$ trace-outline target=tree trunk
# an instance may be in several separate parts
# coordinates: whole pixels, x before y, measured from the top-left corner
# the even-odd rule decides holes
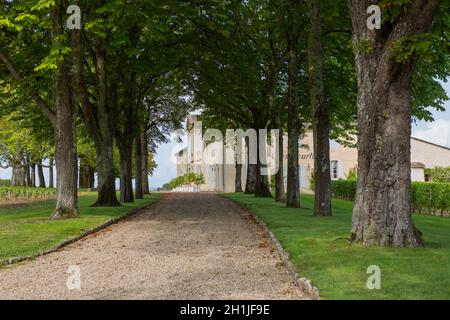
[[[326,102],[324,83],[323,51],[321,38],[322,32],[320,10],[320,5],[318,0],[308,0],[310,23],[310,27],[308,47],[310,90],[311,103],[313,123],[315,188],[314,215],[319,216],[332,216],[331,197],[330,148],[330,125],[329,111]]]
[[[55,134],[55,139],[56,145],[55,154],[57,169],[56,185],[57,193],[57,203],[56,208],[51,217],[53,219],[69,218],[78,216],[77,199],[77,163],[76,144],[75,121],[75,114],[72,109],[70,99],[70,94],[67,93],[68,88],[63,88],[68,85],[68,81],[59,81],[58,82],[57,87],[58,87],[56,100],[58,108],[57,111],[57,128]],[[66,78],[62,74],[64,69],[61,69],[60,79]]]
[[[26,186],[25,175],[25,170],[21,163],[14,163],[12,169],[12,177],[11,182],[12,186],[19,186],[21,187]]]
[[[54,169],[53,167],[54,163],[54,159],[52,154],[49,159],[49,188],[54,188]]]
[[[255,197],[272,197],[271,190],[270,192],[269,180],[267,175],[261,175],[261,165],[256,165],[255,168]]]
[[[271,61],[270,76],[269,74],[268,102],[271,115],[272,128],[279,130],[278,151],[278,170],[275,174],[275,201],[280,202],[285,202],[284,173],[284,167],[283,158],[284,154],[283,145],[283,133],[280,116],[281,111],[278,105],[275,101],[275,91],[278,81],[279,67],[281,63],[281,55],[271,32],[269,34],[269,38],[272,50]]]
[[[417,56],[413,53],[408,59],[398,63],[393,56],[392,48],[394,43],[407,37],[411,37],[429,31],[441,1],[418,0],[409,2],[402,7],[403,11],[393,26],[386,26],[384,31],[369,30],[366,25],[366,9],[373,1],[349,0],[349,6],[351,11],[353,27],[353,44],[356,49],[362,41],[370,45],[370,50],[357,50],[355,56],[358,84],[358,178],[356,198],[353,213],[351,240],[368,245],[395,246],[420,246],[424,243],[421,234],[414,226],[411,216],[411,179],[410,146],[411,124],[411,82]]]
[[[78,216],[77,187],[77,168],[76,125],[76,109],[72,101],[69,75],[70,69],[66,58],[59,63],[54,75],[54,88],[56,112],[55,137],[55,154],[57,169],[57,201],[56,208],[50,219],[57,219],[74,217]],[[51,9],[52,25],[52,43],[55,47],[62,45],[63,25],[64,21],[65,7],[62,1]]]
[[[25,185],[28,187],[32,187],[31,174],[30,165],[28,164],[24,166],[25,178]],[[28,162],[29,162],[28,156],[25,161]]]
[[[97,131],[95,135],[94,141],[96,149],[96,166],[98,177],[98,197],[96,202],[93,206],[100,207],[98,206],[111,207],[120,206],[116,194],[113,149],[113,131],[112,111],[108,106],[107,99],[106,61],[106,47],[105,40],[101,39],[97,39],[95,44],[96,52],[96,81]]]
[[[30,186],[34,188],[36,187],[36,165],[35,163],[31,163],[30,166]]]
[[[107,56],[105,40],[100,37],[94,40],[95,54],[95,70],[96,80],[95,93],[96,103],[94,106],[90,101],[89,93],[84,77],[83,50],[81,35],[81,30],[72,30],[72,49],[76,79],[75,83],[77,90],[77,95],[78,102],[82,107],[82,116],[88,132],[94,142],[96,150],[96,168],[98,180],[98,198],[93,206],[100,206],[111,207],[120,206],[116,195],[113,150],[114,122],[114,112],[116,111],[112,106],[114,102],[107,103],[107,93],[106,60]]]
[[[59,63],[54,75],[54,88],[56,112],[55,139],[55,154],[57,169],[57,201],[56,208],[50,219],[57,219],[74,217],[78,216],[77,199],[77,167],[78,165],[76,141],[76,109],[72,101],[69,74],[70,68],[66,59]],[[65,7],[62,1],[51,9],[52,25],[52,38],[53,46],[58,46],[62,45],[63,25],[64,21]]]
[[[235,183],[235,192],[243,192],[242,185],[242,164],[240,164],[237,162],[236,161],[236,166]]]
[[[134,110],[131,104],[131,98],[129,94],[127,94],[128,100],[126,105],[122,107],[124,111],[123,114],[124,121],[122,130],[116,127],[116,141],[119,149],[120,161],[120,202],[134,202],[133,187],[133,175],[132,170],[133,148],[133,143],[134,139],[133,134],[133,128],[135,124]],[[127,87],[128,92],[129,87]]]
[[[132,170],[132,159],[133,145],[130,143],[119,143],[120,165],[120,202],[130,203],[134,201],[132,182],[133,177]]]
[[[264,141],[262,151],[260,145],[260,138],[258,133],[257,136],[257,163],[255,166],[255,197],[272,197],[270,190],[269,181],[267,175],[262,175],[261,172],[262,163],[261,158],[267,158],[266,153],[266,141]]]
[[[248,194],[254,194],[255,192],[255,164],[251,164],[249,163],[250,157],[249,142],[249,138],[247,137],[245,138],[247,153],[247,163],[248,161],[247,168],[247,173],[246,180],[245,193]]]
[[[88,183],[88,187],[90,190],[94,190],[95,180],[95,168],[89,166],[89,174]]]
[[[137,110],[133,93],[134,74],[127,81],[125,86],[124,84],[124,101],[120,108],[117,107],[119,116],[123,119],[121,126],[117,125],[115,129],[116,138],[119,148],[121,163],[121,201],[126,202],[134,202],[133,187],[133,175],[132,171],[133,151],[133,143],[135,139],[135,131],[137,120]],[[120,79],[122,75],[121,63],[120,60],[116,60],[116,71],[113,76]],[[118,88],[114,85],[113,90],[114,102],[117,103]],[[119,112],[120,109],[123,112]],[[143,174],[140,171],[139,174]]]
[[[142,155],[142,175],[143,183],[142,181],[143,189],[143,194],[150,194],[149,184],[148,173],[148,146],[147,135],[144,129],[141,133],[141,137]]]
[[[80,160],[79,175],[79,180],[78,182],[79,188],[84,189],[86,188],[86,169],[87,165],[83,164],[82,160]]]
[[[135,193],[136,199],[143,199],[143,180],[142,165],[143,159],[140,133],[138,132],[137,132],[134,141],[135,139]]]
[[[108,142],[101,146],[96,146],[96,165],[98,177],[98,197],[96,201],[93,205],[93,207],[115,207],[120,205],[117,199],[116,193],[115,182],[115,175],[113,161],[113,149],[112,136],[111,139],[107,138]]]
[[[283,132],[281,128],[281,123],[278,109],[275,105],[273,95],[269,95],[269,106],[272,111],[272,121],[274,129],[279,129],[278,150],[278,170],[275,175],[275,201],[284,203],[286,201],[285,197],[284,178],[284,165],[283,161],[284,155],[283,145],[284,141],[283,136]]]
[[[38,176],[39,180],[39,188],[46,188],[46,185],[45,178],[42,165],[42,161],[40,161],[37,165]]]
[[[89,164],[82,160],[80,160],[79,182],[79,187],[85,189],[93,189],[94,168],[92,168]]]
[[[247,176],[245,189],[245,193],[248,194],[254,194],[255,192],[255,165],[253,164],[248,164],[247,167]]]
[[[279,137],[279,143],[278,141],[279,147],[278,153],[279,161],[279,167],[278,171],[275,176],[275,194],[276,192],[275,199],[276,201],[281,203],[285,203],[286,199],[286,196],[284,182],[284,148],[283,150],[284,142],[283,132],[280,128]]]
[[[50,219],[56,219],[69,218],[78,216],[77,180],[78,176],[77,172],[78,166],[76,131],[76,111],[75,104],[72,102],[70,88],[70,80],[69,76],[70,68],[66,59],[59,63],[54,75],[54,88],[56,112],[55,137],[55,154],[57,170],[56,177],[56,208]],[[65,13],[65,6],[61,0],[55,7],[51,9],[52,25],[52,43],[55,47],[62,45],[63,25],[63,16]]]
[[[300,207],[299,178],[299,131],[300,129],[297,87],[298,81],[298,50],[300,26],[298,21],[300,16],[299,10],[300,4],[300,0],[288,0],[288,162],[287,191],[286,202],[288,207]]]

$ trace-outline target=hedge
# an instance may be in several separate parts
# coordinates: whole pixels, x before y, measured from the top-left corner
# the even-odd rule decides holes
[[[437,214],[444,215],[445,212],[450,213],[450,183],[441,183],[419,182],[412,182],[412,198],[413,208],[415,212],[420,213],[426,213],[435,215]]]
[[[0,187],[6,187],[11,186],[11,180],[7,179],[0,179]]]
[[[356,190],[357,181],[355,180],[346,180],[341,179],[337,180],[332,180],[331,184],[333,196],[336,198],[346,200],[353,201],[355,200]]]
[[[450,183],[417,182],[412,182],[411,192],[411,196],[413,211],[417,213],[422,213],[436,215],[443,215],[446,213],[450,213]],[[354,180],[341,180],[332,180],[332,187],[333,197],[340,199],[352,201],[355,199],[357,182]]]
[[[170,191],[179,187],[186,186],[194,184],[198,186],[205,183],[205,179],[203,173],[199,174],[195,174],[194,172],[187,172],[187,173],[183,175],[173,179],[170,182],[163,185],[163,189]]]

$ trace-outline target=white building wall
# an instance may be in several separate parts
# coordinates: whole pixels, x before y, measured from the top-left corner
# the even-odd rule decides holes
[[[177,158],[178,161],[187,161],[189,165],[177,165],[177,174],[181,175],[190,170],[196,170],[196,173],[203,173],[205,177],[205,184],[200,186],[202,191],[234,192],[235,176],[235,169],[234,165],[206,165],[201,163],[201,155],[194,152],[193,144],[199,143],[203,143],[194,139],[194,130],[190,130],[188,138],[188,147],[182,156]],[[431,144],[411,137],[411,161],[423,163],[428,168],[439,166],[450,166],[450,149]],[[311,177],[314,169],[313,148],[313,139],[312,132],[308,132],[301,140],[301,147],[299,151],[299,162],[300,188],[306,190],[311,188]],[[337,161],[337,179],[343,178],[344,179],[348,176],[349,172],[357,167],[357,149],[353,147],[345,147],[334,141],[330,141],[330,161]],[[411,177],[413,181],[425,181],[424,168],[411,168]],[[287,182],[287,137],[285,137],[283,149],[285,150],[283,162],[284,166],[284,177],[285,185]],[[247,169],[247,155],[244,151],[245,164],[242,167],[242,188],[245,189]],[[193,127],[193,118],[190,118],[188,126]]]

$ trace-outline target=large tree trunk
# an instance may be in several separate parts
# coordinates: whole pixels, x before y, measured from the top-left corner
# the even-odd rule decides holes
[[[56,112],[55,139],[55,154],[57,169],[57,201],[56,208],[50,219],[57,219],[74,217],[78,216],[77,199],[77,169],[78,163],[76,141],[76,110],[75,105],[72,101],[71,96],[70,80],[69,76],[70,68],[66,59],[60,62],[54,74],[54,88]],[[62,27],[64,22],[65,7],[62,1],[56,4],[55,8],[51,8],[52,26],[52,41],[54,46],[58,46],[62,45],[61,38],[64,32]]]
[[[140,132],[137,132],[134,141],[135,139],[135,195],[136,199],[143,199],[143,182],[142,163],[143,161],[141,141]]]
[[[370,245],[395,246],[419,246],[424,243],[421,234],[414,226],[411,216],[410,136],[411,132],[411,81],[415,65],[416,55],[412,54],[409,58],[401,63],[396,61],[392,50],[393,44],[402,39],[420,34],[429,30],[441,1],[417,0],[409,2],[402,6],[402,11],[393,25],[383,26],[384,30],[369,30],[366,25],[366,9],[373,1],[349,0],[353,25],[353,41],[355,49],[363,41],[370,45],[370,50],[357,50],[355,58],[358,80],[358,178],[357,191],[353,214],[351,241]]]
[[[57,169],[57,201],[56,208],[51,217],[53,219],[69,218],[78,216],[77,201],[77,170],[78,162],[76,149],[76,109],[72,101],[71,96],[69,73],[70,69],[67,60],[63,60],[59,65],[54,76],[54,86],[56,113],[55,138],[55,153]],[[51,10],[52,22],[52,30],[53,46],[61,45],[60,41],[63,34],[63,15],[65,12],[65,8],[62,1]]]
[[[49,159],[49,188],[54,188],[54,167],[53,169],[54,161],[54,157],[52,154]]]
[[[143,194],[150,194],[149,184],[148,173],[148,146],[147,135],[145,130],[144,129],[141,133],[142,158],[142,176]]]
[[[299,9],[300,5],[300,0],[288,0],[288,164],[287,191],[286,202],[288,207],[300,207],[299,178],[299,132],[300,128],[299,117],[298,95],[297,92],[299,65],[298,50],[300,27],[299,21],[300,15]]]
[[[329,111],[326,104],[323,71],[324,73],[323,63],[322,32],[320,10],[320,5],[318,0],[308,0],[310,23],[310,27],[308,47],[310,90],[313,123],[315,188],[314,215],[319,216],[332,216],[331,197],[332,199],[331,188],[330,157],[330,126]]]
[[[44,173],[42,165],[42,161],[39,161],[41,162],[37,164],[37,168],[39,181],[39,188],[46,188],[46,185]]]
[[[75,114],[72,109],[70,99],[70,94],[64,94],[64,90],[57,89],[58,96],[56,97],[57,105],[64,104],[57,109],[57,128],[55,134],[55,139],[56,145],[55,154],[57,170],[56,184],[57,194],[57,206],[50,219],[57,219],[74,217],[78,216],[77,201],[77,163],[76,144],[75,121]],[[64,84],[60,83],[56,87],[64,86]],[[68,86],[68,81],[63,82]]]

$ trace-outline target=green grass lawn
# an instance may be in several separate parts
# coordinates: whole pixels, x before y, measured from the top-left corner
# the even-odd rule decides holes
[[[286,208],[283,204],[276,203],[271,199],[265,199],[243,194],[225,194],[224,196],[243,204],[265,222],[289,254],[300,275],[309,279],[319,288],[322,298],[327,299],[450,299],[450,219],[433,216],[414,215],[413,219],[416,225],[423,233],[426,244],[426,248],[390,248],[366,247],[359,245],[350,245],[346,240],[350,234],[352,203],[347,201],[333,200],[334,217],[320,218],[312,216],[313,195],[302,195],[301,209]],[[381,267],[381,290],[369,290],[366,286],[368,276],[367,269],[371,264]]]
[[[118,217],[136,208],[142,207],[158,199],[161,194],[152,194],[141,200],[137,200],[133,203],[114,208],[90,207],[96,200],[97,193],[91,192],[81,192],[79,198],[79,207],[80,217],[75,219],[52,221],[49,218],[55,206],[55,200],[51,200],[31,203],[15,208],[0,208],[0,261],[11,257],[26,256],[35,254],[52,248],[64,241],[75,237],[81,235],[88,230],[100,225],[112,218]]]

